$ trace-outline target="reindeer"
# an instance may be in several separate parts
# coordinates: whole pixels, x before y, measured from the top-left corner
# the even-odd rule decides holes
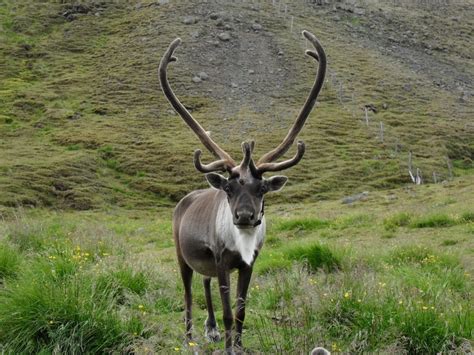
[[[238,165],[206,132],[179,100],[170,87],[167,76],[167,65],[177,59],[172,55],[181,42],[180,38],[175,39],[169,46],[160,62],[159,69],[159,76],[162,89],[166,97],[176,111],[199,138],[202,143],[218,160],[205,165],[201,161],[201,149],[194,152],[194,165],[199,172],[204,173],[211,188],[191,192],[177,204],[173,217],[173,233],[181,276],[184,286],[186,335],[189,342],[192,338],[192,296],[191,283],[194,270],[202,275],[208,314],[205,324],[205,336],[210,341],[220,341],[220,335],[218,331],[211,298],[211,278],[217,277],[223,309],[223,321],[225,329],[225,349],[227,354],[233,354],[232,337],[232,326],[234,321],[230,299],[230,273],[234,270],[238,269],[237,296],[235,318],[235,335],[234,344],[236,348],[242,349],[242,330],[245,317],[245,303],[254,263],[263,245],[265,233],[264,195],[269,192],[281,190],[287,181],[287,177],[278,175],[265,179],[263,173],[285,170],[297,164],[302,158],[305,151],[304,142],[298,141],[296,154],[290,159],[280,162],[274,162],[289,150],[302,128],[315,103],[323,84],[326,70],[326,58],[324,50],[315,36],[306,30],[303,34],[316,50],[307,50],[305,53],[319,62],[316,79],[308,97],[296,120],[283,140],[277,147],[264,155],[255,164],[252,155],[254,148],[254,142],[242,142],[243,159]],[[219,171],[228,173],[228,178],[215,172]]]

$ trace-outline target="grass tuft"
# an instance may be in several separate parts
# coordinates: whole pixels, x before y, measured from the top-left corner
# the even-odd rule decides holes
[[[468,211],[469,212],[464,212],[461,216],[460,221],[465,223],[474,222],[474,212]]]
[[[0,342],[8,349],[14,353],[36,353],[42,351],[68,353],[74,353],[80,348],[82,352],[91,353],[120,351],[130,340],[129,332],[131,326],[136,329],[136,320],[129,319],[120,317],[112,299],[113,287],[97,288],[94,276],[84,274],[72,274],[67,277],[56,278],[53,268],[50,275],[45,274],[41,264],[33,264],[28,272],[24,273],[15,285],[6,289],[0,290]]]
[[[22,259],[16,248],[13,247],[5,243],[0,242],[0,282],[1,284],[1,279],[6,278],[10,278],[16,275],[19,270]]]
[[[290,260],[301,261],[305,262],[311,271],[323,270],[327,272],[337,271],[337,270],[341,269],[342,263],[342,258],[341,254],[334,252],[329,246],[317,243],[308,245],[295,247],[287,251],[286,254]]]
[[[405,212],[401,212],[383,220],[384,228],[388,231],[393,231],[397,229],[397,227],[404,227],[409,225],[412,218],[410,214]]]
[[[282,221],[276,225],[275,229],[278,231],[283,231],[300,230],[309,231],[323,229],[329,226],[331,222],[315,218],[304,218],[302,219],[294,219]]]
[[[449,227],[457,224],[457,220],[445,214],[434,214],[432,215],[419,217],[412,220],[410,224],[411,228],[430,228]]]

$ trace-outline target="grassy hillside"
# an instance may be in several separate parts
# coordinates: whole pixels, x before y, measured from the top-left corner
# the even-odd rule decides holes
[[[368,40],[363,31],[370,28],[372,20],[381,13],[406,22],[404,26],[418,23],[417,18],[406,18],[399,8],[381,10],[369,8],[364,16],[343,10],[332,10],[332,6],[313,7],[298,2],[290,6],[286,15],[268,2],[226,4],[227,15],[214,21],[208,15],[223,8],[219,3],[200,4],[143,2],[130,4],[125,2],[81,2],[81,6],[43,2],[5,1],[1,9],[2,28],[0,54],[2,59],[0,119],[1,149],[0,204],[4,206],[48,206],[58,208],[88,209],[114,205],[136,208],[175,202],[192,188],[205,185],[192,166],[192,151],[200,146],[198,141],[172,111],[160,91],[156,73],[159,59],[169,42],[178,35],[184,39],[178,54],[180,61],[170,69],[171,81],[182,101],[223,146],[239,158],[240,141],[252,138],[257,139],[257,154],[263,154],[282,138],[302,104],[315,74],[314,64],[304,54],[305,44],[298,34],[303,27],[316,33],[324,44],[329,58],[328,78],[317,108],[312,114],[301,136],[309,147],[304,161],[289,173],[292,180],[284,198],[312,201],[367,189],[396,187],[408,183],[407,162],[408,151],[413,151],[413,164],[421,169],[426,182],[432,182],[435,171],[438,182],[448,178],[447,156],[455,167],[455,175],[472,169],[473,149],[472,103],[460,99],[461,94],[469,98],[472,81],[471,47],[468,38],[458,35],[472,26],[472,18],[457,8],[460,19],[442,30],[442,43],[450,42],[449,50],[441,60],[435,50],[431,56],[433,62],[441,62],[463,73],[467,81],[462,89],[435,85],[429,73],[412,68],[395,55],[395,46]],[[425,19],[437,42],[439,19],[428,9],[420,8],[417,15]],[[195,85],[191,80],[201,70],[211,77],[206,81]],[[364,108],[371,104],[378,113],[369,112],[369,127],[365,125]],[[233,38],[227,42],[218,41],[217,35],[224,31],[231,33]],[[197,23],[186,25],[182,19],[193,15]],[[262,31],[255,32],[250,27],[255,22],[262,24]],[[384,126],[384,142],[380,137],[380,121]],[[293,34],[289,31],[293,15]],[[418,58],[416,51],[408,57]]]
[[[399,1],[315,1],[142,1],[0,1],[0,352],[16,353],[218,353],[224,343],[210,344],[204,340],[202,325],[206,316],[204,294],[199,275],[194,278],[195,340],[184,343],[182,285],[178,274],[171,232],[172,207],[190,190],[207,185],[192,165],[192,154],[201,144],[163,98],[157,76],[158,63],[169,42],[178,36],[184,39],[176,54],[180,59],[168,67],[171,84],[187,108],[238,161],[241,141],[255,139],[257,157],[278,144],[295,118],[311,86],[316,71],[314,62],[304,55],[307,44],[299,33],[306,28],[320,37],[328,56],[328,76],[319,100],[302,133],[308,151],[300,164],[286,173],[291,180],[282,192],[269,196],[266,206],[268,229],[265,245],[254,268],[243,340],[247,353],[306,354],[317,344],[337,353],[431,354],[464,354],[473,352],[474,194],[473,54],[472,36],[474,21],[472,1],[451,3]],[[421,169],[424,185],[413,185],[408,174],[409,151],[414,169]],[[221,331],[221,309],[215,280],[212,290]],[[360,201],[342,203],[343,197],[365,191]],[[199,83],[192,80],[203,70],[209,77]],[[217,36],[227,31],[231,38],[224,42]]]

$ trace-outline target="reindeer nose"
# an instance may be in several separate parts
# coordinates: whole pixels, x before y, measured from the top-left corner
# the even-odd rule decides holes
[[[253,223],[255,215],[254,214],[252,211],[244,210],[240,210],[242,211],[236,211],[236,218],[237,224],[249,224]]]

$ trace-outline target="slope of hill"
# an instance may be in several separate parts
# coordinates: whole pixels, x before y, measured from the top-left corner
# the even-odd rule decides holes
[[[266,152],[283,137],[307,95],[315,73],[314,63],[304,56],[305,42],[300,37],[300,30],[306,28],[317,34],[325,46],[329,60],[329,72],[318,106],[311,115],[301,136],[308,148],[304,161],[289,173],[291,181],[284,198],[314,201],[368,189],[393,188],[408,183],[407,162],[408,152],[413,151],[413,166],[421,169],[425,182],[441,181],[450,177],[447,156],[456,176],[472,172],[474,126],[472,122],[472,6],[454,4],[432,8],[420,6],[396,6],[389,2],[354,6],[341,3],[320,6],[298,2],[274,7],[271,1],[225,3],[212,1],[199,3],[143,1],[134,3],[94,1],[72,3],[5,1],[0,13],[3,31],[0,35],[1,83],[0,123],[1,145],[0,206],[48,206],[56,208],[88,209],[111,205],[138,208],[159,204],[170,205],[192,188],[204,185],[203,178],[195,172],[192,163],[192,151],[200,146],[198,140],[173,112],[161,93],[156,73],[158,62],[168,43],[178,35],[184,41],[178,52],[179,61],[170,68],[170,79],[182,101],[223,146],[239,158],[240,141],[257,139],[256,155]],[[197,83],[191,80],[202,70],[209,76],[207,80]],[[218,35],[225,32],[231,36],[227,41],[220,40]],[[368,107],[368,126],[365,119],[364,107]]]
[[[307,45],[300,35],[302,28],[314,32],[324,44],[329,60],[327,79],[317,105],[301,135],[308,145],[304,160],[287,172],[291,180],[283,192],[269,196],[266,211],[268,229],[265,244],[256,262],[248,300],[243,353],[291,354],[308,352],[317,344],[338,353],[429,354],[472,354],[474,321],[472,304],[474,260],[473,158],[474,150],[473,99],[473,2],[386,0],[291,1],[275,0],[130,1],[114,0],[51,1],[0,0],[0,353],[105,353],[170,354],[219,354],[224,342],[210,343],[202,336],[206,304],[200,276],[193,278],[195,332],[193,342],[184,341],[182,287],[175,256],[171,227],[172,205],[189,190],[207,185],[191,164],[193,150],[202,146],[162,96],[156,76],[159,59],[170,42],[179,35],[184,41],[177,51],[179,61],[169,66],[171,86],[193,114],[237,160],[242,140],[256,139],[256,156],[265,153],[281,140],[305,99],[316,72],[315,63],[303,54]],[[408,172],[410,151],[413,171],[421,170],[424,185],[412,185]],[[218,286],[213,283],[212,294],[222,329]]]

